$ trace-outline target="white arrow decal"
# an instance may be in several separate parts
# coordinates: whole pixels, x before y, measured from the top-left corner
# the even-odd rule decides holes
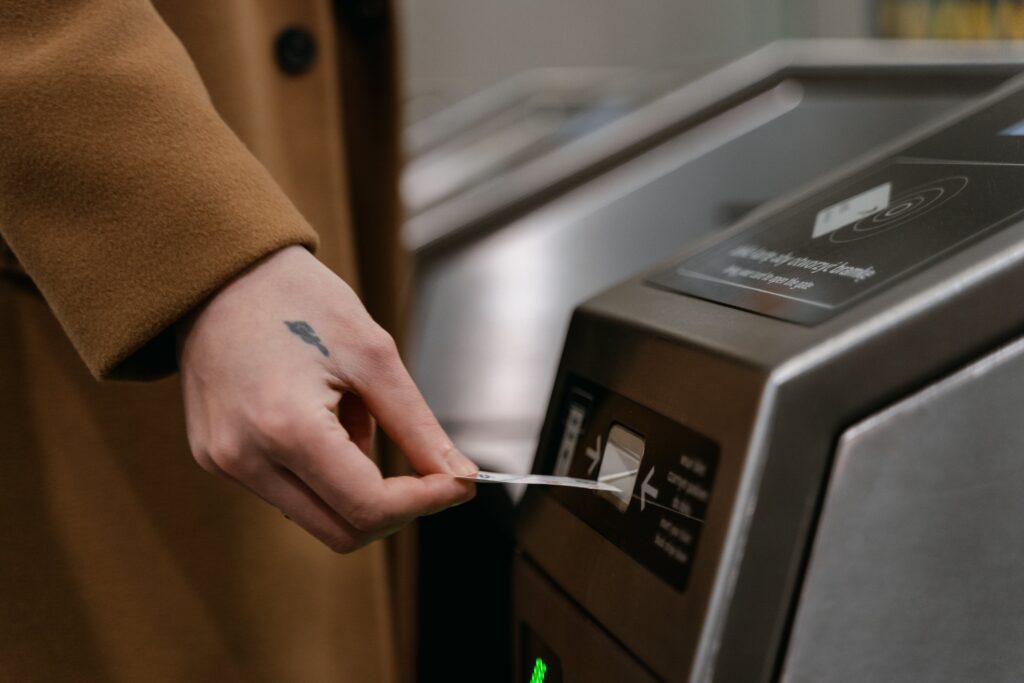
[[[597,436],[596,447],[586,447],[586,455],[591,461],[587,471],[589,477],[592,473],[600,460],[601,452],[601,436]]]
[[[654,473],[655,468],[652,466],[648,473],[644,479],[641,488],[641,510],[644,510],[646,502],[646,497],[649,496],[653,499],[656,499],[658,495],[658,490],[649,483]]]

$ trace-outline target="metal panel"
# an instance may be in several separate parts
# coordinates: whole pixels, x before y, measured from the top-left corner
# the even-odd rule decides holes
[[[564,683],[577,683],[602,680],[636,683],[656,683],[657,679],[553,585],[526,561],[517,556],[515,564],[515,600],[517,655],[523,651],[524,626],[531,629],[557,654]],[[531,673],[523,667],[522,656],[517,656],[517,681],[527,681]]]
[[[1020,429],[1024,397],[1024,341],[1019,341],[850,429],[842,438],[799,605],[783,680],[791,683],[885,681],[1019,681],[1024,679],[1024,565],[1024,430]]]

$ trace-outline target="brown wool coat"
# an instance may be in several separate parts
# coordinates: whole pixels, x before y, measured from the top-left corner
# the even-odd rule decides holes
[[[395,326],[402,264],[397,247],[395,59],[391,10],[386,3],[315,0],[160,0],[155,6],[143,0],[40,0],[0,4],[0,234],[23,267],[0,267],[0,681],[387,681],[396,679],[396,625],[388,547],[379,543],[351,556],[334,556],[252,495],[202,473],[188,454],[177,384],[173,378],[147,383],[97,383],[91,375],[147,379],[173,370],[173,323],[233,275],[283,245],[319,243],[319,257],[361,291],[372,313],[386,325]],[[274,38],[290,24],[310,30],[317,49],[311,69],[299,75],[286,75],[275,62]]]

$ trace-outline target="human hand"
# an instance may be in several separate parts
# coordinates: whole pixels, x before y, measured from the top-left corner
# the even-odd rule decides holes
[[[228,283],[186,320],[179,331],[179,362],[189,442],[195,459],[205,470],[241,483],[337,552],[348,552],[393,532],[420,515],[432,513],[471,499],[475,485],[451,475],[474,473],[477,468],[454,448],[428,407],[401,362],[394,342],[370,317],[351,288],[302,247],[289,247],[273,254]],[[421,476],[384,477],[369,456],[375,418]]]

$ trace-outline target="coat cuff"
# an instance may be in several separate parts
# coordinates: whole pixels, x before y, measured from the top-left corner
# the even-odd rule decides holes
[[[143,300],[132,304],[133,308],[137,306],[149,313],[137,325],[112,329],[110,334],[98,336],[79,349],[91,372],[99,379],[134,380],[142,381],[161,378],[177,371],[177,323],[229,281],[263,259],[283,248],[298,245],[315,252],[317,238],[312,229],[297,226],[292,230],[282,231],[263,240],[250,242],[240,249],[236,246],[227,257],[220,260],[203,262],[181,275],[186,285],[169,298],[166,294],[151,302]]]

